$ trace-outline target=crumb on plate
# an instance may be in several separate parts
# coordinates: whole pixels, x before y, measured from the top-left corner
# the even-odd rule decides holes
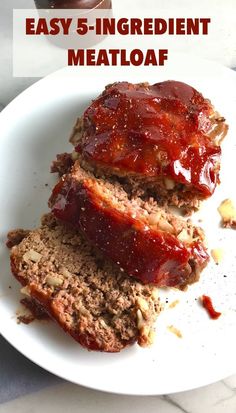
[[[176,300],[174,301],[169,304],[169,308],[171,309],[177,307],[175,306],[179,304],[179,300]]]
[[[220,213],[222,220],[221,224],[222,224],[223,227],[228,228],[232,228],[236,229],[236,208],[232,200],[230,199],[225,199],[225,200],[221,202],[220,206],[218,208],[218,212]]]
[[[183,337],[181,331],[174,326],[172,325],[168,326],[167,325],[167,329],[172,333],[175,334],[178,338],[182,338]]]
[[[214,261],[217,265],[221,262],[224,256],[224,252],[223,249],[219,248],[215,248],[217,249],[212,249],[211,251],[211,255]]]

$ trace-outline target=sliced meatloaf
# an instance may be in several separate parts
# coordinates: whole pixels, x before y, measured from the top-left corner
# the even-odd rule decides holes
[[[24,291],[45,309],[48,314],[68,333],[83,346],[91,350],[111,352],[117,352],[137,341],[142,346],[150,344],[153,337],[153,324],[160,309],[156,287],[146,286],[127,276],[118,269],[103,261],[74,229],[66,227],[50,214],[44,217],[40,228],[28,232],[18,245],[13,246],[11,252],[11,266],[13,274],[24,287]],[[12,245],[17,240],[16,233],[8,235]],[[24,233],[20,232],[19,242]]]
[[[219,176],[221,152],[220,143],[227,132],[228,127],[225,123],[225,119],[218,114],[208,99],[192,87],[184,83],[175,81],[166,81],[151,85],[147,83],[133,84],[126,82],[120,82],[107,86],[102,94],[94,100],[77,122],[72,133],[71,140],[83,162],[93,168],[94,172],[121,177],[128,186],[131,192],[136,191],[156,197],[159,202],[168,202],[180,207],[185,206],[189,209],[198,209],[199,201],[212,195],[219,180]]]
[[[120,184],[116,182],[111,183],[101,178],[97,179],[94,175],[81,168],[79,161],[76,161],[70,173],[64,175],[54,189],[49,204],[55,217],[71,224],[80,231],[89,241],[103,253],[104,258],[109,259],[118,266],[120,270],[145,283],[153,283],[159,286],[169,286],[183,288],[199,279],[199,274],[206,264],[209,258],[203,241],[204,237],[201,229],[195,227],[188,221],[169,213],[164,209],[159,207],[153,198],[146,202],[137,197],[130,199]]]

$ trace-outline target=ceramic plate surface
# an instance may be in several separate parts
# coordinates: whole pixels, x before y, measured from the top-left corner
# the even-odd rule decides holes
[[[14,347],[31,360],[54,374],[81,385],[110,392],[137,395],[157,395],[187,390],[214,382],[236,372],[236,360],[235,356],[236,340],[235,328],[236,314],[236,231],[219,228],[220,219],[217,208],[222,200],[229,197],[236,201],[235,185],[236,167],[236,73],[215,63],[199,60],[188,61],[179,58],[169,62],[166,67],[153,69],[107,68],[95,70],[74,70],[66,68],[38,82],[15,99],[0,115],[0,195],[1,239],[0,262],[1,269],[0,288],[0,332]],[[226,119],[229,126],[229,133],[223,144],[223,157],[221,177],[222,182],[211,199],[203,204],[200,212],[194,216],[194,220],[201,219],[208,238],[209,249],[221,247],[224,251],[224,260],[217,266],[212,260],[202,275],[200,282],[194,285],[186,292],[163,290],[161,296],[164,303],[167,297],[166,309],[160,316],[156,324],[156,341],[152,347],[145,349],[134,346],[118,354],[91,353],[83,349],[52,322],[35,322],[29,325],[17,325],[16,312],[20,307],[19,302],[20,296],[18,284],[11,275],[9,265],[9,253],[4,244],[8,230],[19,227],[32,228],[39,224],[40,216],[47,211],[47,200],[56,178],[49,174],[50,164],[56,154],[71,149],[67,139],[76,118],[84,109],[103,89],[106,84],[119,80],[156,82],[168,79],[180,80],[192,85],[210,99],[217,109]],[[217,310],[223,313],[217,321],[212,321],[199,303],[199,297],[203,294],[210,295]],[[178,338],[167,329],[172,324],[182,333],[182,338]],[[167,306],[176,299],[180,303],[172,309]]]

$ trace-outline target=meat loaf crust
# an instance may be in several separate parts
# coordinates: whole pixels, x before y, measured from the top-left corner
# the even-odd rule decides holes
[[[151,198],[147,203],[138,198],[129,199],[122,186],[117,183],[110,183],[103,179],[97,179],[90,173],[82,169],[78,160],[76,161],[70,173],[64,175],[54,189],[49,204],[53,213],[56,217],[73,225],[95,246],[103,253],[105,259],[109,259],[129,275],[138,279],[145,283],[153,283],[159,287],[170,286],[183,289],[189,284],[198,281],[200,273],[207,263],[209,258],[203,241],[204,237],[202,230],[193,226],[190,221],[186,221],[169,213],[162,208]]]
[[[73,157],[72,154],[68,153],[61,153],[63,154],[59,154],[56,156],[56,160],[53,161],[51,167],[51,172],[54,173],[58,173],[59,176],[61,176],[66,173],[69,172],[74,163]]]
[[[216,112],[209,100],[205,99],[200,93],[190,86],[181,82],[167,81],[151,85],[147,83],[133,84],[126,82],[120,82],[107,86],[103,93],[87,108],[82,117],[78,119],[70,139],[82,160],[91,166],[95,173],[121,177],[131,192],[135,189],[156,197],[161,202],[168,202],[180,207],[185,206],[189,211],[198,209],[200,201],[212,195],[219,180],[219,175],[221,152],[220,144],[227,132],[228,127],[225,123],[225,119]]]
[[[153,324],[160,310],[160,306],[157,290],[154,286],[145,286],[125,275],[118,269],[103,261],[83,239],[74,229],[66,227],[51,214],[43,216],[41,228],[25,233],[25,238],[11,249],[11,267],[13,274],[22,285],[26,293],[40,304],[55,321],[81,345],[90,350],[110,352],[118,352],[124,348],[136,342],[141,346],[145,346],[151,343],[153,338]]]

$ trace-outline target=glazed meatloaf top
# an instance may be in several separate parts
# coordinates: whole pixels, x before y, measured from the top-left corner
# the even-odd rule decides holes
[[[161,194],[166,197],[169,191],[180,199],[184,199],[183,203],[192,202],[193,194],[198,199],[204,199],[211,195],[219,181],[219,172],[221,152],[220,143],[228,130],[223,118],[215,110],[209,100],[204,98],[196,89],[184,83],[175,81],[166,81],[151,85],[147,83],[133,84],[126,82],[120,82],[107,86],[102,94],[91,103],[77,123],[72,133],[71,140],[82,159],[95,168],[100,168],[107,174],[134,178],[140,182],[142,187],[155,184],[155,190],[162,189]],[[181,196],[186,191],[192,195]]]
[[[78,342],[83,346],[89,349],[110,352],[117,352],[137,341],[142,347],[150,344],[153,338],[153,324],[160,309],[157,289],[152,286],[145,286],[127,276],[118,269],[103,261],[99,255],[93,251],[92,247],[86,243],[79,233],[73,229],[65,226],[50,214],[44,217],[40,228],[25,233],[21,231],[18,239],[16,232],[8,234],[12,244],[22,239],[19,245],[12,246],[11,255],[11,266],[13,274],[24,287],[24,291],[40,304],[55,321]]]
[[[73,225],[95,246],[103,253],[104,259],[109,259],[129,275],[138,279],[145,283],[153,283],[159,286],[169,286],[183,288],[198,280],[201,271],[208,261],[208,255],[203,241],[204,237],[202,230],[192,225],[190,220],[186,221],[168,212],[162,208],[152,199],[146,202],[137,197],[130,199],[120,184],[116,182],[111,183],[101,178],[97,179],[94,175],[81,168],[79,161],[76,161],[70,173],[64,175],[54,189],[49,204],[54,215],[58,218]]]

